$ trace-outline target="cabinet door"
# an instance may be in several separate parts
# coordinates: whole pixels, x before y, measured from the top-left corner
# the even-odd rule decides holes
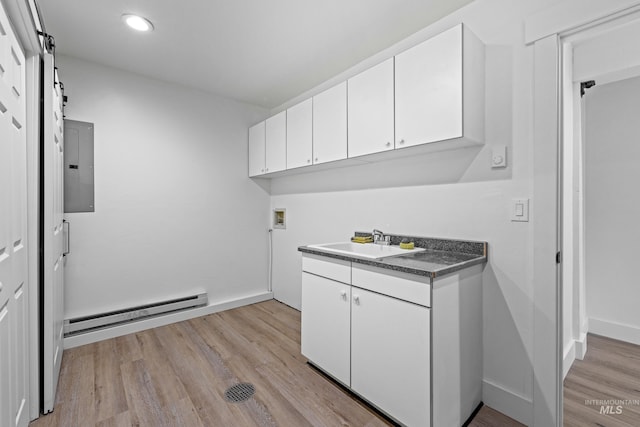
[[[265,122],[261,122],[249,128],[249,176],[251,177],[260,175],[265,173]]]
[[[348,157],[354,157],[394,149],[394,74],[393,57],[386,61],[348,80]]]
[[[313,134],[312,119],[312,100],[311,98],[287,110],[287,169],[295,168],[312,164],[312,138]]]
[[[316,365],[324,370],[346,386],[350,385],[350,286],[311,274],[302,272],[302,279],[301,350],[303,355]]]
[[[428,426],[430,422],[430,309],[400,300],[357,288],[352,286],[352,308],[351,385],[352,389],[401,423],[412,426]]]
[[[318,164],[347,158],[347,84],[344,82],[332,88],[313,97],[313,163]]]
[[[287,142],[286,135],[286,110],[266,120],[266,127],[265,144],[266,148],[265,163],[265,172],[270,173],[280,171],[286,169],[286,146]]]
[[[462,26],[459,25],[400,54],[395,57],[396,141],[396,148],[461,137],[463,133],[462,95]]]

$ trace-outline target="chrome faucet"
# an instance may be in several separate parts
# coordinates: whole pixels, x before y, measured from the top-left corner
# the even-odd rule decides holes
[[[390,236],[385,236],[385,234],[381,231],[375,228],[372,232],[373,239],[375,244],[386,245],[390,245]]]

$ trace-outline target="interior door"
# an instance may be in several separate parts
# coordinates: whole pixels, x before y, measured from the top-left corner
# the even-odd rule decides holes
[[[0,426],[23,426],[28,425],[28,385],[29,375],[27,362],[29,358],[28,338],[28,319],[27,296],[28,288],[27,247],[27,197],[26,126],[25,81],[25,57],[11,29],[5,13],[0,3]]]
[[[43,344],[42,370],[43,374],[43,413],[52,412],[54,403],[63,350],[64,257],[63,196],[63,169],[64,165],[63,152],[63,121],[61,88],[54,65],[54,57],[49,54],[44,54],[43,93],[44,102],[43,109],[44,124],[43,131],[43,163],[44,191],[43,216],[44,222],[43,231],[44,245],[43,322],[42,326]]]

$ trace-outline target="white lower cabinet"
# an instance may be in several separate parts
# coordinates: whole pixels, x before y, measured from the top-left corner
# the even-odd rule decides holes
[[[482,392],[482,265],[476,265],[436,279],[305,253],[302,259],[302,354],[311,362],[402,425],[413,426],[455,427],[463,425],[481,402]]]
[[[350,386],[350,285],[332,280],[312,274],[304,272],[302,276],[302,327],[305,331],[301,338],[301,353],[346,386]]]
[[[430,424],[430,309],[422,306],[358,288],[352,286],[351,345],[351,388],[357,393],[401,423],[410,426],[426,426]]]

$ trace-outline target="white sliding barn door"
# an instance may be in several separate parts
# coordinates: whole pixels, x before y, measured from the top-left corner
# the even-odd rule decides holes
[[[26,77],[24,54],[13,33],[4,10],[0,3],[0,426],[28,426],[28,407],[29,377],[28,319],[27,292],[28,288],[27,245],[27,169],[25,81]]]
[[[63,317],[64,285],[63,190],[63,132],[62,93],[54,66],[54,56],[44,53],[43,85],[44,105],[43,111],[44,119],[44,147],[43,151],[44,169],[44,200],[43,209],[44,225],[43,229],[44,247],[44,285],[43,294],[44,302],[43,325],[43,356],[44,392],[43,409],[44,413],[52,412],[63,353]]]

